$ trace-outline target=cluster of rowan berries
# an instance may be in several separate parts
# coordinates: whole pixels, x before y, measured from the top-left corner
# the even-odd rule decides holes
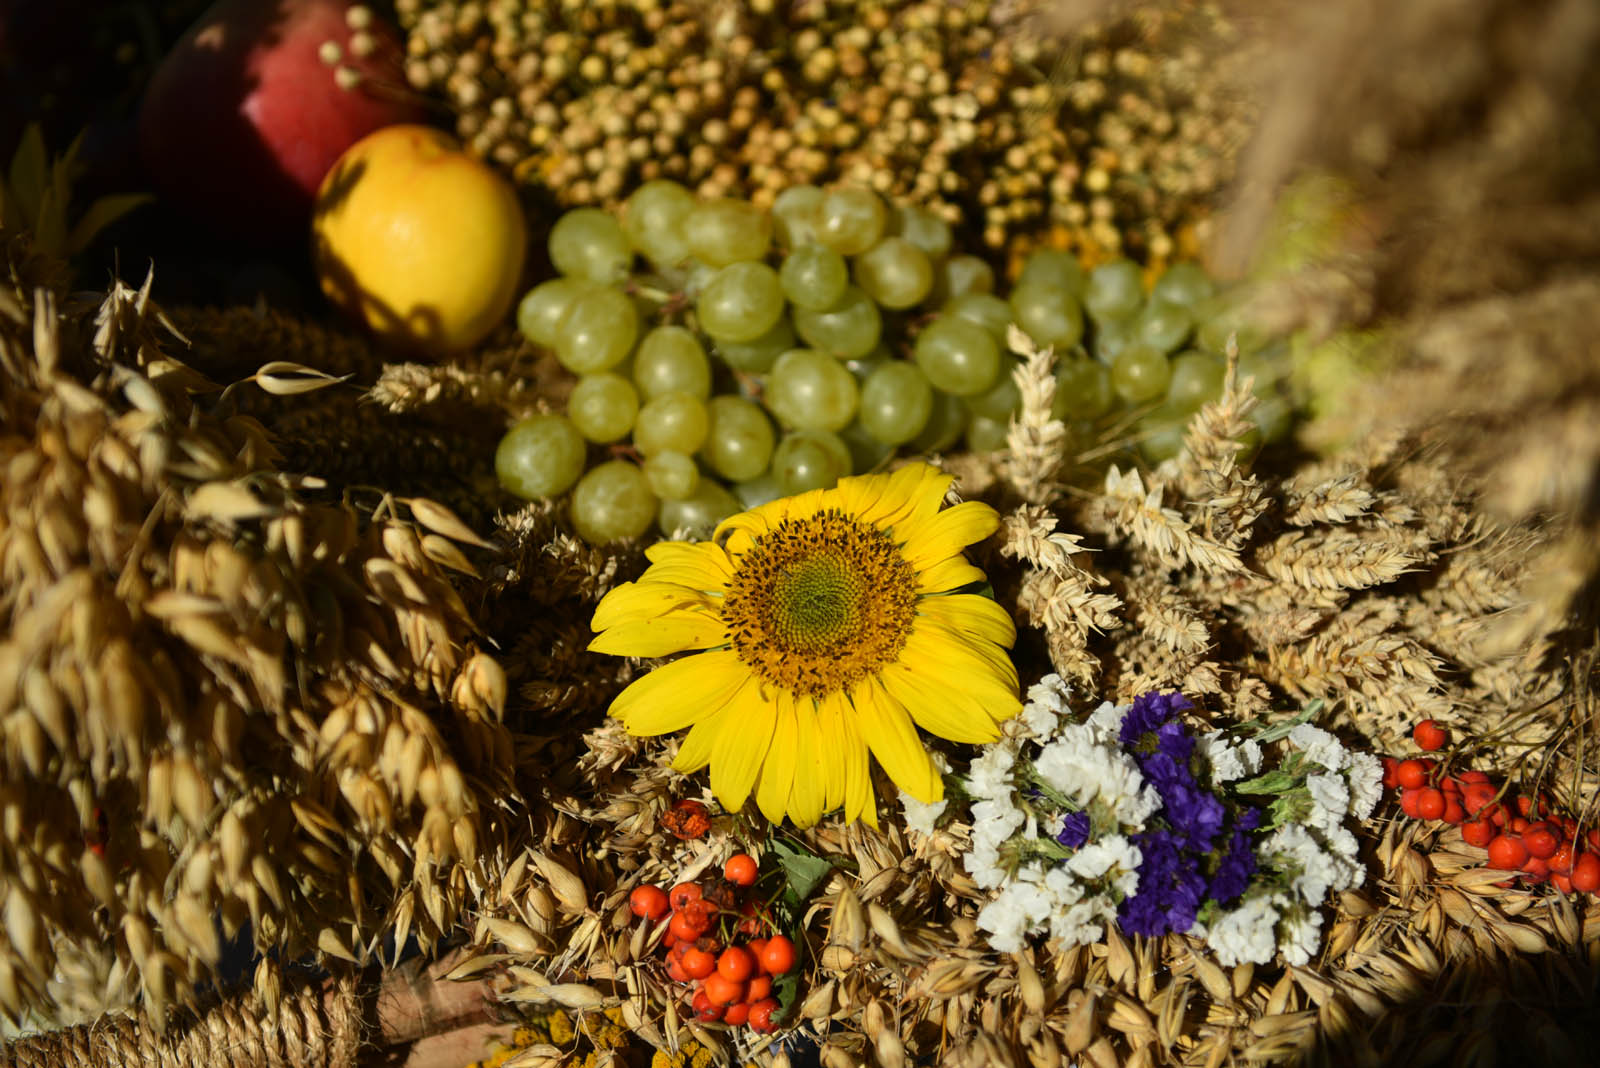
[[[1434,758],[1384,758],[1384,786],[1400,791],[1400,806],[1406,815],[1416,819],[1439,820],[1459,826],[1465,842],[1486,849],[1488,867],[1518,873],[1513,877],[1533,886],[1548,880],[1565,893],[1600,891],[1600,829],[1591,829],[1579,840],[1579,824],[1570,816],[1559,814],[1548,795],[1513,795],[1504,787],[1497,787],[1486,773],[1473,768],[1446,775]],[[1415,725],[1412,739],[1423,752],[1437,751],[1447,743],[1448,735],[1430,718]]]
[[[653,924],[666,923],[662,946],[666,953],[666,973],[675,981],[688,984],[686,997],[696,1019],[748,1026],[759,1033],[776,1030],[779,1001],[772,995],[773,979],[789,972],[796,965],[796,947],[789,937],[772,931],[772,923],[749,893],[758,879],[758,864],[749,854],[738,853],[726,860],[721,877],[680,883],[667,890],[655,885],[641,885],[630,894],[630,910]]]

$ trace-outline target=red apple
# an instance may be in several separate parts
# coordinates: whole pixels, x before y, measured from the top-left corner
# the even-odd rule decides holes
[[[422,118],[422,102],[405,87],[399,34],[362,5],[345,0],[217,0],[173,48],[148,86],[140,117],[140,148],[147,168],[161,194],[223,236],[269,245],[304,239],[316,190],[336,159],[357,140],[383,126]]]

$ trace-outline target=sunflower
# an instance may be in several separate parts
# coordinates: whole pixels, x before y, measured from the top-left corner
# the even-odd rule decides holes
[[[1020,711],[1016,671],[1006,652],[1016,634],[1008,613],[987,596],[961,591],[985,577],[961,552],[998,528],[996,511],[975,501],[940,509],[952,477],[919,462],[890,474],[845,478],[835,487],[781,499],[722,521],[709,543],[662,542],[646,550],[650,565],[638,581],[617,586],[599,602],[591,651],[648,658],[693,651],[637,679],[616,698],[611,711],[634,735],[657,735],[689,728],[672,766],[687,773],[711,765],[711,788],[727,810],[739,811],[751,796],[768,819],[808,826],[842,805],[847,820],[877,822],[868,752],[903,791],[927,803],[943,798],[942,777],[919,738],[916,726],[952,741],[977,744],[998,739],[1000,723]]]

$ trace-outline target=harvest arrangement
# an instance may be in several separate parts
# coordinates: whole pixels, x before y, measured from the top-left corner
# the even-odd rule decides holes
[[[2,134],[0,315],[0,1065],[621,1066],[1337,1063],[1577,1057],[1600,947],[1600,830],[1595,824],[1593,479],[1600,466],[1592,325],[1569,313],[1597,285],[1572,195],[1592,163],[1553,148],[1592,128],[1597,49],[1520,51],[1522,41],[1595,41],[1600,27],[1499,4],[1509,37],[1426,5],[1351,70],[1337,44],[1372,28],[1353,1],[1330,34],[1270,5],[621,0],[399,0],[154,5],[52,49],[65,9],[0,15],[0,43],[33,123]],[[1423,88],[1396,75],[1422,41],[1459,58],[1460,81]],[[1311,133],[1299,94],[1335,71],[1360,88]],[[1488,204],[1518,204],[1538,233],[1497,231]],[[1486,273],[1458,267],[1467,231]],[[95,65],[82,96],[52,90]]]

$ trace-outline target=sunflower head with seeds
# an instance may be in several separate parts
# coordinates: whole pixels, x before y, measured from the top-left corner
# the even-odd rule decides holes
[[[836,487],[778,500],[725,520],[706,543],[661,542],[646,551],[651,564],[639,580],[613,589],[595,610],[593,651],[653,658],[689,652],[636,680],[616,698],[611,710],[633,735],[657,735],[689,728],[673,766],[688,773],[710,765],[712,791],[730,811],[739,811],[752,796],[767,819],[808,826],[841,806],[847,820],[877,821],[868,753],[907,794],[930,803],[942,798],[942,776],[918,737],[917,728],[956,742],[979,744],[999,737],[999,724],[1020,711],[1016,670],[1006,652],[1016,637],[1010,615],[989,597],[964,591],[985,578],[961,553],[999,526],[995,510],[977,501],[941,508],[951,477],[926,464],[911,464],[891,474],[845,478]]]

